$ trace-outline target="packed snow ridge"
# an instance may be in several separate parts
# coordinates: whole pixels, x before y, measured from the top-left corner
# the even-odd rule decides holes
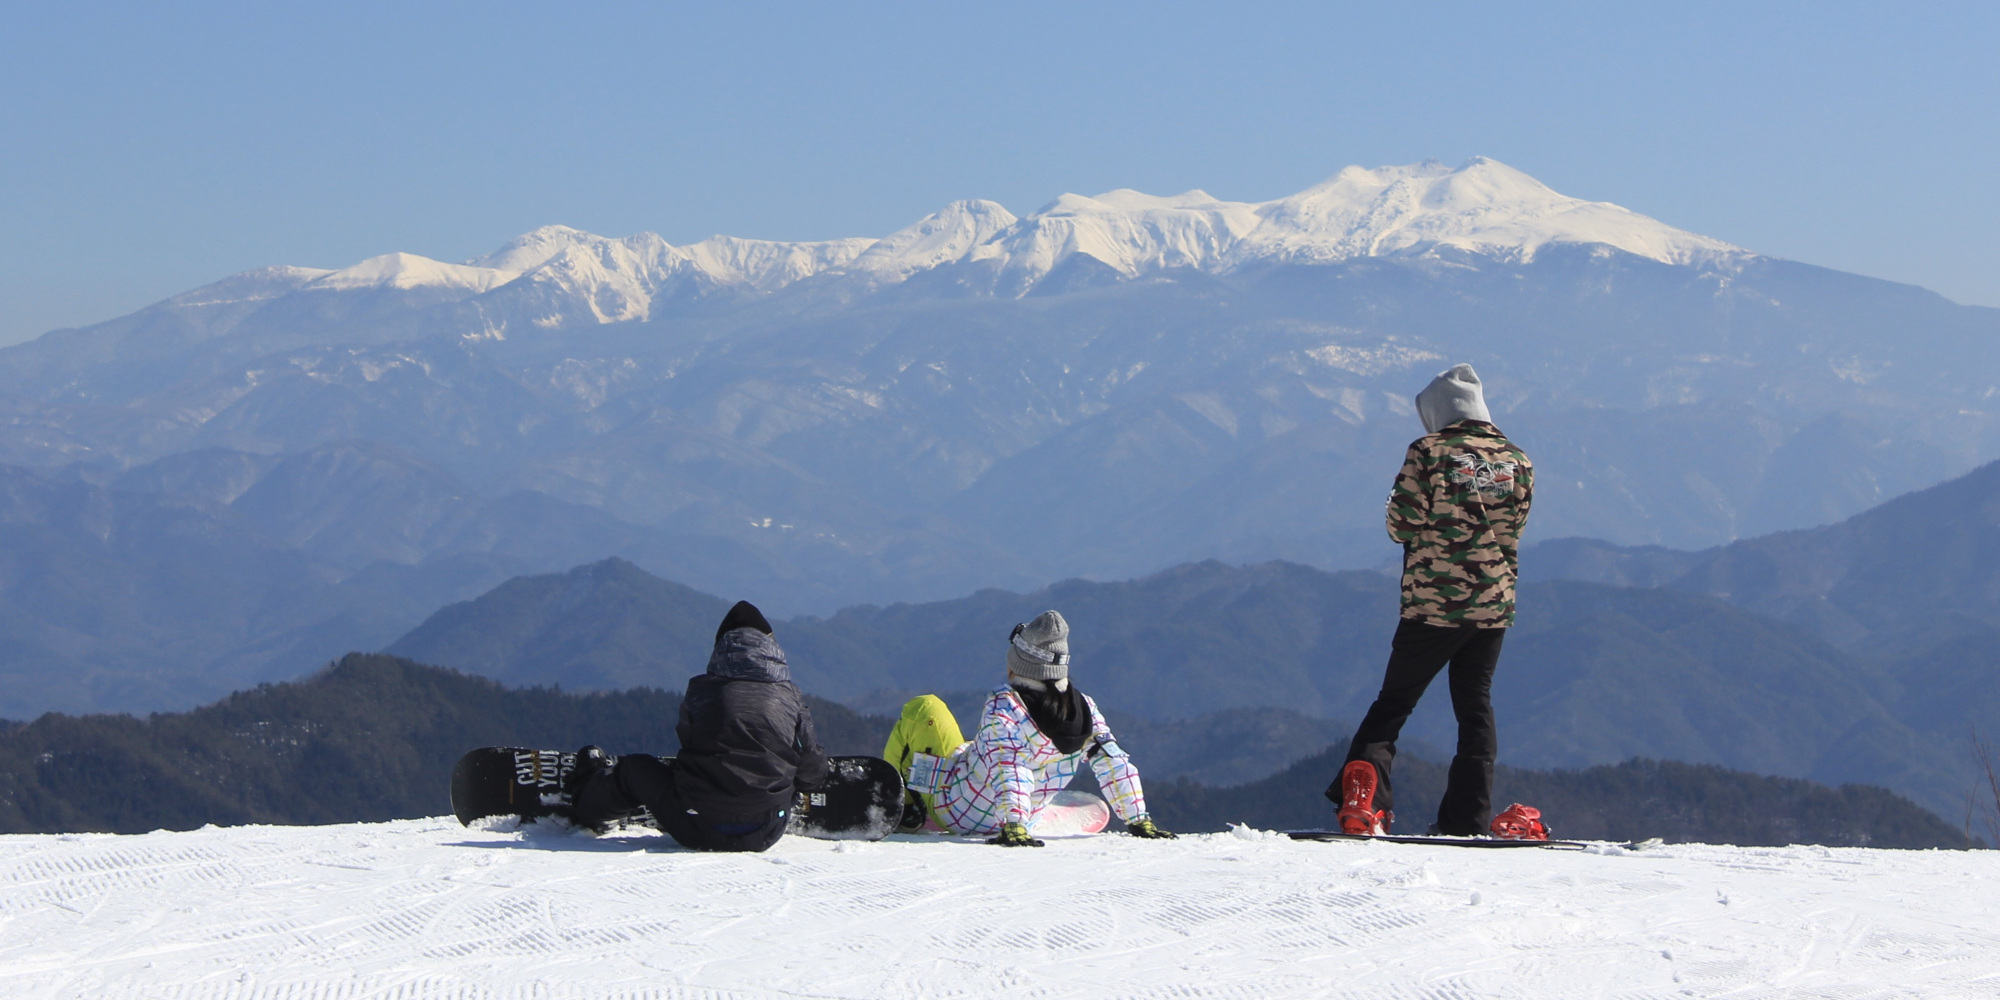
[[[1252,829],[1155,843],[1117,835],[1056,839],[1042,850],[1005,850],[968,838],[898,836],[877,844],[784,838],[768,854],[698,854],[653,835],[591,836],[548,827],[467,829],[446,818],[316,827],[247,827],[139,835],[0,836],[0,995],[43,998],[226,1000],[404,998],[869,998],[1313,998],[1523,997],[1989,998],[2000,995],[2000,852],[1671,846],[1634,851],[1475,850],[1375,843],[1304,843]]]
[[[1128,279],[1180,268],[1219,274],[1262,263],[1328,263],[1356,258],[1457,252],[1513,261],[1531,261],[1543,247],[1562,244],[1610,248],[1670,264],[1699,264],[1747,255],[1741,248],[1672,227],[1616,205],[1564,196],[1518,170],[1482,157],[1454,169],[1435,162],[1370,169],[1351,167],[1297,195],[1262,203],[1221,201],[1199,190],[1164,197],[1123,189],[1089,197],[1069,193],[1024,218],[991,201],[957,201],[889,237],[784,243],[720,236],[678,247],[653,233],[611,239],[561,225],[539,228],[480,258],[454,265],[398,252],[335,271],[269,269],[229,279],[242,286],[276,284],[301,291],[426,290],[434,300],[466,301],[496,329],[522,321],[545,328],[646,319],[657,300],[724,289],[764,294],[816,275],[880,288],[944,267],[976,267],[993,295],[1023,295],[1072,258],[1086,257]]]

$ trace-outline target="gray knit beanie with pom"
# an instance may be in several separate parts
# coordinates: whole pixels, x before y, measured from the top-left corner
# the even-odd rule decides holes
[[[1020,677],[1043,681],[1055,681],[1067,677],[1070,665],[1067,623],[1058,612],[1050,609],[1027,623],[1016,626],[1010,638],[1007,659],[1009,672]]]

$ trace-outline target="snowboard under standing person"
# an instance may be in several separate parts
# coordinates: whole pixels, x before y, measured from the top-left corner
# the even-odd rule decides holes
[[[882,756],[904,773],[910,793],[903,829],[916,830],[928,814],[940,826],[956,833],[990,836],[989,842],[1005,846],[1045,846],[1029,834],[1036,817],[1057,792],[1064,790],[1084,765],[1091,767],[1113,811],[1135,837],[1173,838],[1148,818],[1139,772],[1119,745],[1092,700],[1071,685],[1067,622],[1053,609],[1013,628],[1006,656],[1009,678],[987,698],[975,738],[967,742],[947,705],[932,694],[906,702]]]
[[[641,753],[612,758],[593,745],[581,749],[571,780],[573,813],[580,824],[600,830],[644,806],[660,828],[683,846],[704,851],[765,851],[783,835],[797,793],[820,787],[829,771],[802,693],[791,680],[786,659],[762,613],[748,602],[738,602],[720,623],[706,672],[689,680],[676,727],[680,750],[670,761]]]
[[[1467,837],[1488,831],[1497,736],[1490,692],[1506,631],[1514,619],[1518,544],[1532,500],[1532,464],[1492,423],[1478,376],[1469,364],[1459,364],[1437,376],[1414,400],[1427,434],[1411,444],[1386,506],[1388,536],[1404,547],[1400,619],[1380,692],[1353,737],[1342,772],[1325,795],[1339,805],[1338,819],[1343,833],[1386,834],[1392,819],[1392,770],[1399,733],[1431,681],[1445,668],[1459,733],[1445,793],[1430,833]],[[1495,835],[1546,839],[1536,812],[1517,805],[1492,823]]]

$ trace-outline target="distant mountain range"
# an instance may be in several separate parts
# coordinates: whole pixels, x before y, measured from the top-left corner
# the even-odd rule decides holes
[[[1529,579],[1564,579],[1711,596],[1748,611],[1793,625],[1855,656],[1881,664],[1879,675],[1891,681],[1883,707],[1918,737],[1920,747],[1949,747],[1964,768],[1970,732],[2000,733],[2000,504],[1992,498],[2000,483],[2000,462],[1943,484],[1902,496],[1847,520],[1822,527],[1747,539],[1701,552],[1619,547],[1591,539],[1564,539],[1537,547],[1523,557],[1523,574]],[[1880,730],[1866,739],[1878,742],[1881,760],[1904,758],[1906,734]]]
[[[456,265],[402,252],[386,254],[337,270],[280,265],[244,273],[160,303],[141,322],[101,326],[67,340],[120,352],[175,326],[185,340],[256,337],[283,340],[288,329],[334,322],[352,339],[374,339],[429,327],[449,333],[497,338],[650,319],[695,301],[741,302],[807,281],[854,290],[896,286],[917,279],[956,293],[1018,298],[1180,269],[1220,275],[1271,264],[1329,264],[1361,258],[1459,253],[1526,262],[1549,246],[1598,246],[1666,264],[1699,265],[1750,258],[1750,252],[1611,205],[1563,196],[1507,165],[1479,157],[1454,170],[1435,162],[1368,170],[1352,166],[1298,195],[1263,203],[1224,202],[1198,190],[1163,198],[1123,188],[1094,197],[1066,194],[1023,219],[991,200],[958,201],[887,237],[790,243],[719,236],[677,248],[653,233],[613,239],[554,224],[523,234],[489,254]],[[362,331],[392,316],[422,312],[399,329]]]
[[[316,548],[312,497],[333,495],[345,469],[382,460],[370,447],[350,443],[278,460],[245,489],[229,452],[185,455],[94,482],[67,469],[8,471],[0,480],[0,671],[6,716],[28,718],[48,708],[154,710],[192,705],[359,649],[380,648],[520,684],[560,684],[571,690],[677,687],[700,667],[726,599],[664,580],[617,558],[558,573],[530,573],[577,550],[536,513],[562,502],[527,493],[499,503],[446,490],[377,496],[347,509],[484,533],[484,550],[405,564],[378,558],[357,573],[337,548]],[[1834,525],[1691,552],[1568,538],[1526,551],[1521,624],[1511,636],[1497,695],[1506,721],[1504,759],[1525,767],[1579,767],[1645,756],[1897,788],[1946,813],[1964,801],[1969,728],[2000,733],[2000,593],[1987,583],[2000,520],[1984,501],[2000,469],[1993,465]],[[1000,675],[998,646],[1007,627],[1053,605],[1078,624],[1079,683],[1100,697],[1127,737],[1214,785],[1256,779],[1307,752],[1360,713],[1374,689],[1394,612],[1394,580],[1374,572],[1330,573],[1284,562],[1238,567],[1205,562],[1118,584],[1074,580],[1028,594],[990,590],[952,601],[849,608],[831,617],[782,620],[780,634],[807,689],[883,715],[915,691],[937,691],[968,717]],[[1420,744],[1450,746],[1450,717],[1440,697],[1419,714],[1409,735]],[[1187,719],[1232,751],[1201,760],[1183,755]],[[661,543],[663,560],[696,551]],[[606,531],[642,531],[604,517]]]
[[[1396,617],[1396,583],[1370,572],[1331,573],[1283,562],[1237,568],[1205,562],[1122,583],[1071,581],[1025,595],[992,590],[954,601],[847,609],[829,618],[797,618],[777,625],[796,677],[806,690],[884,715],[916,692],[942,693],[969,725],[976,716],[979,692],[1004,681],[1004,638],[1011,625],[1053,607],[1072,622],[1073,680],[1142,743],[1168,720],[1206,719],[1197,729],[1230,735],[1209,744],[1235,748],[1208,773],[1212,781],[1258,778],[1317,748],[1334,726],[1310,720],[1357,720],[1374,696]],[[1558,580],[1523,587],[1521,623],[1511,633],[1493,696],[1502,725],[1502,759],[1513,766],[1577,768],[1641,757],[1681,760],[1834,783],[1860,782],[1893,788],[1943,812],[1962,806],[1970,778],[1962,728],[1942,727],[1919,707],[1930,697],[1932,675],[1842,651],[1799,627],[1749,613],[1711,596]],[[476,600],[443,609],[385,651],[522,685],[553,684],[590,691],[646,685],[675,689],[702,667],[725,602],[612,560],[563,573],[515,580]],[[1456,736],[1448,701],[1441,689],[1414,717],[1407,737],[1419,744],[1449,748]],[[1953,709],[1952,718],[2000,722],[2000,697],[1989,687]],[[1189,774],[1204,767],[1176,756]]]
[[[282,266],[243,273],[107,322],[0,350],[0,458],[24,479],[69,481],[245,515],[271,549],[301,554],[337,582],[378,567],[501,558],[515,572],[546,572],[615,555],[711,593],[757,593],[781,613],[825,613],[852,603],[942,599],[992,585],[1027,591],[1070,576],[1120,579],[1199,559],[1363,567],[1383,557],[1378,508],[1403,446],[1419,432],[1408,398],[1447,362],[1472,361],[1487,379],[1498,422],[1537,459],[1535,537],[1585,536],[1690,549],[1837,520],[2000,455],[1991,413],[2000,311],[1960,306],[1918,289],[1764,257],[1609,204],[1569,198],[1500,163],[1349,169],[1298,195],[1253,205],[1188,194],[1066,196],[1022,217],[990,202],[957,202],[891,236],[796,244],[717,237],[687,246],[546,227],[459,265],[392,253],[337,270]],[[465,593],[455,584],[408,595],[407,622]],[[255,669],[303,670],[297,656],[274,654]]]

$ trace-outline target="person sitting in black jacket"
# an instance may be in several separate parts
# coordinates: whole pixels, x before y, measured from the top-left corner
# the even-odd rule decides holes
[[[676,730],[680,745],[678,757],[666,760],[640,753],[611,757],[592,745],[581,750],[569,783],[576,822],[600,831],[644,806],[661,829],[687,848],[718,851],[764,851],[782,836],[797,792],[815,789],[826,781],[828,766],[802,693],[791,680],[786,659],[762,613],[748,602],[738,602],[720,623],[706,673],[689,679]]]

